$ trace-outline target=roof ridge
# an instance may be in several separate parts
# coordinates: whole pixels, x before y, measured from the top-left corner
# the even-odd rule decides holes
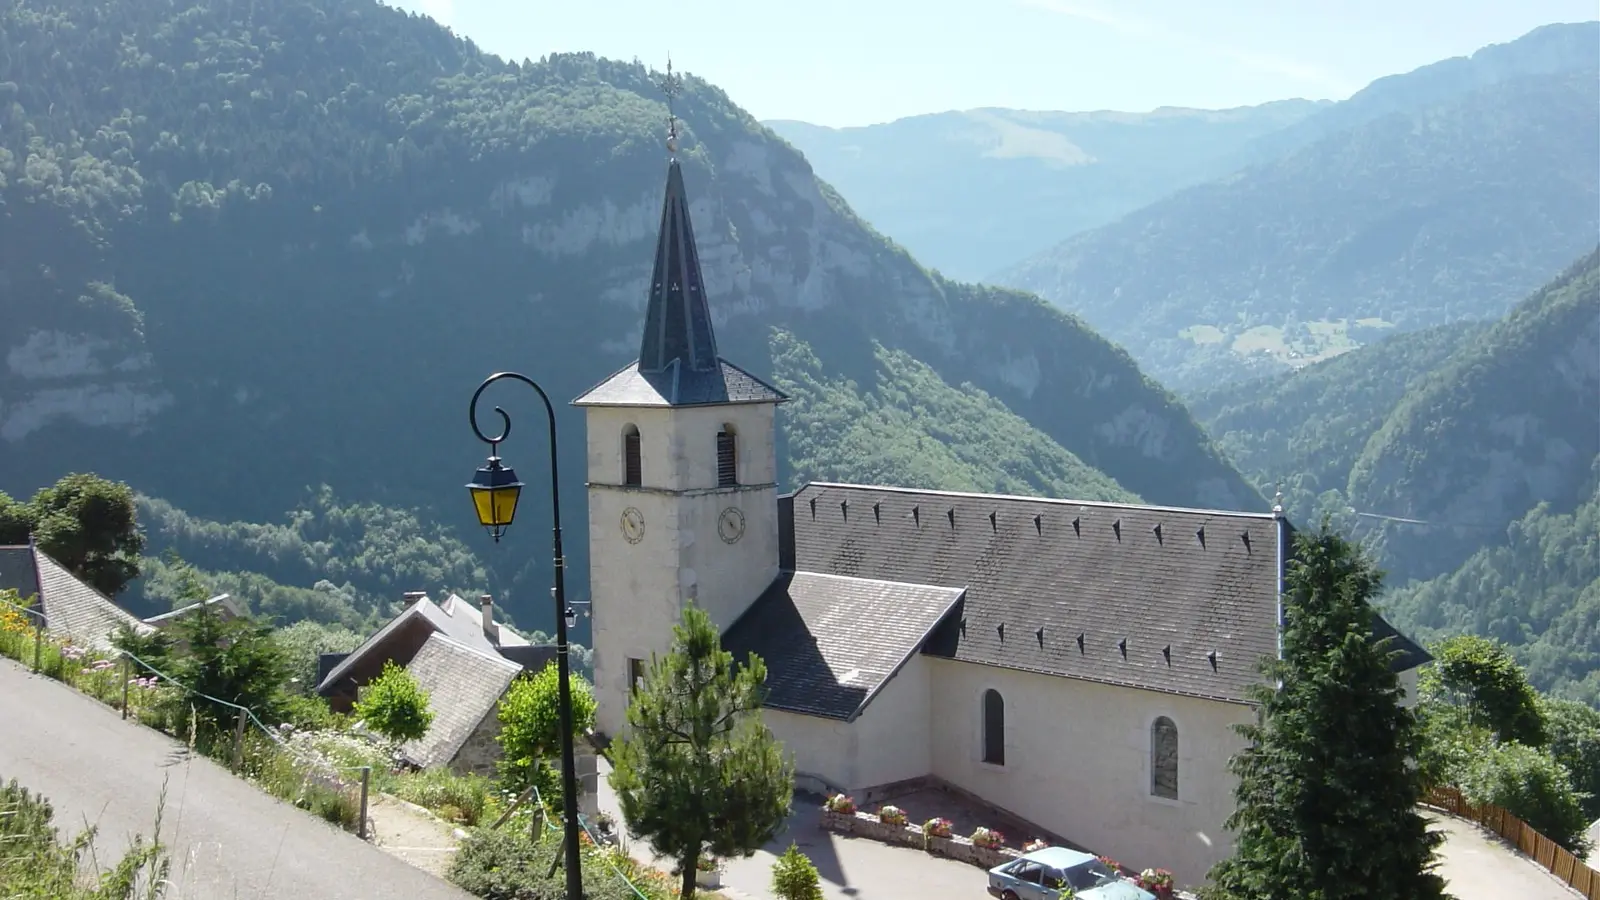
[[[1132,509],[1270,520],[1275,518],[1273,513],[1217,509],[1103,501],[972,492],[948,491],[922,488],[830,482],[807,482],[789,496],[797,496],[810,487],[876,491],[888,493],[905,494],[1044,503],[1055,505],[1087,506],[1110,509]]]
[[[802,569],[784,570],[791,574],[867,583],[882,584],[904,585],[960,593],[966,591],[967,587],[956,587],[925,582],[871,578],[860,576],[845,575]]]

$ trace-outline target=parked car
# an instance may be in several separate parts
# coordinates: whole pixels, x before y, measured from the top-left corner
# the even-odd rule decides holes
[[[1007,900],[1155,900],[1155,896],[1122,877],[1092,854],[1061,847],[1050,847],[1028,853],[988,871],[990,896]]]

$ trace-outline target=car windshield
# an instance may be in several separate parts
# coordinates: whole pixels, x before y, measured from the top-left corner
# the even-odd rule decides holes
[[[1066,870],[1065,875],[1068,884],[1075,890],[1086,890],[1116,881],[1118,876],[1107,866],[1098,860],[1092,860]]]

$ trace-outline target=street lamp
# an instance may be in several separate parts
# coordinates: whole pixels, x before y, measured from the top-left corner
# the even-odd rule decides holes
[[[567,900],[583,900],[582,883],[570,676],[568,627],[575,623],[575,613],[566,605],[564,590],[564,559],[560,515],[556,420],[553,408],[545,391],[531,379],[516,372],[502,372],[489,376],[474,392],[469,407],[469,421],[476,436],[491,447],[487,465],[478,469],[472,482],[468,484],[479,523],[487,529],[497,543],[512,521],[523,484],[517,480],[514,470],[501,464],[497,446],[508,437],[511,426],[510,416],[499,406],[493,408],[503,421],[499,436],[487,437],[477,424],[476,409],[479,398],[493,382],[505,379],[517,380],[535,389],[543,403],[549,424],[551,495],[553,510],[554,597],[559,687],[559,702],[566,881]]]

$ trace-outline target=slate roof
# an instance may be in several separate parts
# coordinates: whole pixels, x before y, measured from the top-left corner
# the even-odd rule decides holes
[[[184,606],[158,615],[145,618],[144,623],[158,628],[164,627],[191,612],[202,607],[217,607],[225,618],[240,618],[248,613],[244,605],[226,592],[211,598]]]
[[[408,621],[418,618],[424,619],[438,632],[445,634],[460,644],[497,655],[499,651],[483,633],[481,607],[452,594],[441,605],[424,596],[416,600],[372,635],[331,669],[318,685],[317,690],[322,691],[335,684],[368,653],[380,651],[386,641]],[[529,646],[527,639],[502,623],[496,622],[500,645],[506,647]]]
[[[723,635],[722,644],[740,663],[752,652],[764,659],[768,674],[764,707],[850,721],[858,717],[882,686],[915,654],[932,629],[959,603],[964,592],[960,587],[945,587],[805,572],[782,574]]]
[[[522,669],[520,665],[493,653],[468,647],[436,631],[428,639],[406,667],[421,688],[428,693],[430,710],[435,714],[428,731],[422,738],[402,744],[401,751],[408,762],[423,768],[448,765],[486,716],[494,715],[497,703]]]
[[[1373,614],[1373,634],[1375,639],[1394,638],[1388,649],[1399,653],[1394,662],[1393,667],[1396,672],[1403,672],[1431,662],[1434,658],[1422,647],[1410,638],[1399,631],[1379,615]]]
[[[967,588],[962,609],[931,636],[923,652],[953,659],[1166,692],[1241,702],[1258,678],[1257,660],[1277,653],[1278,523],[1270,513],[1243,513],[832,484],[810,484],[794,494],[792,535],[795,570]]]
[[[677,406],[782,401],[788,398],[770,385],[718,356],[715,333],[693,231],[680,163],[674,158],[669,166],[656,254],[638,359],[574,400],[574,405]]]
[[[787,396],[750,373],[727,361],[718,359],[718,367],[711,371],[691,371],[674,365],[661,372],[641,372],[636,361],[617,371],[573,401],[574,406],[605,406],[654,407],[746,403],[779,403],[787,401]]]
[[[74,643],[103,651],[113,650],[109,637],[122,625],[127,624],[142,632],[151,630],[136,617],[119,606],[114,601],[79,579],[49,556],[31,546],[0,546],[0,589],[15,589],[24,600],[32,596],[40,598],[36,609],[45,617],[47,634],[70,638]]]

